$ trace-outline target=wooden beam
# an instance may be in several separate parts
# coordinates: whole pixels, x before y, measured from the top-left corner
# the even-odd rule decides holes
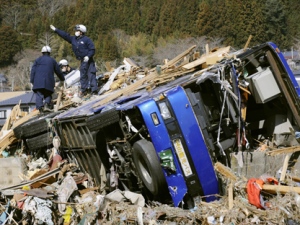
[[[206,55],[210,54],[209,53],[209,45],[207,44],[205,45]]]
[[[262,190],[266,192],[274,194],[279,193],[284,194],[292,192],[296,192],[296,193],[300,194],[300,187],[289,186],[277,185],[272,185],[264,184]]]
[[[231,181],[228,188],[228,201],[229,209],[230,211],[233,207],[233,184]]]
[[[247,51],[245,50],[247,49],[252,38],[252,36],[251,34],[248,38],[248,39],[243,49],[243,51]]]
[[[219,162],[217,162],[214,167],[215,167],[216,172],[217,171],[227,178],[233,181],[237,181],[238,179],[238,177],[232,172],[230,168],[226,167],[226,166]]]
[[[56,103],[55,107],[54,112],[57,112],[59,109],[59,107],[61,100],[64,88],[62,87],[60,87],[60,91],[59,91]]]
[[[198,66],[205,63],[209,58],[214,58],[215,61],[217,57],[218,61],[219,60],[225,57],[223,56],[228,53],[230,49],[230,46],[229,46],[218,49],[214,52],[210,53],[211,54],[201,56],[200,58],[194,61],[183,66],[182,68],[186,69],[190,69],[194,67]]]
[[[28,114],[14,123],[12,127],[12,129],[27,121],[31,118],[39,114],[39,111],[38,110],[34,110],[32,111]]]
[[[16,143],[14,142],[18,139],[14,136],[14,133],[12,129],[2,138],[1,137],[0,144],[0,155],[1,155],[3,150],[4,150],[10,145],[14,143]]]
[[[166,64],[161,67],[162,70],[177,63],[179,61],[184,57],[190,53],[196,46],[197,45],[195,45],[191,47],[187,50],[177,56],[171,60],[166,63]]]
[[[293,153],[299,151],[300,151],[300,146],[292,146],[294,147],[290,147],[278,149],[267,152],[266,154],[270,156],[275,156],[280,154],[284,154]]]
[[[285,156],[284,163],[282,168],[281,175],[279,181],[283,182],[285,179],[286,174],[288,166],[288,163],[291,156],[290,154],[289,154]]]

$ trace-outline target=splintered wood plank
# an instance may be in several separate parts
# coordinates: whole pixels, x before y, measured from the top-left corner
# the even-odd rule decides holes
[[[39,114],[39,111],[38,110],[34,110],[32,111],[28,114],[22,118],[18,120],[13,124],[12,129],[27,121],[33,117]]]
[[[290,154],[287,154],[285,157],[283,166],[282,167],[281,175],[279,181],[281,181],[281,182],[285,180],[285,178],[288,166],[288,163],[291,156]]]
[[[39,113],[39,111],[35,110],[33,111],[22,118],[18,120],[14,123],[12,127],[5,136],[3,136],[0,140],[0,153],[1,155],[2,151],[10,145],[16,142],[17,140],[17,139],[14,135],[13,128],[14,128],[20,125],[28,120],[34,116],[38,115]]]
[[[290,147],[278,149],[267,152],[266,154],[270,156],[275,156],[280,154],[284,154],[293,153],[299,151],[300,151],[300,146],[292,146],[294,147]]]
[[[229,51],[230,50],[230,46],[226,46],[228,47],[224,47],[217,50],[216,51],[206,55],[201,56],[200,58],[194,61],[183,66],[184,69],[190,69],[203,64],[207,62],[205,61],[209,61],[210,64],[217,61],[218,60],[222,59]]]
[[[248,38],[248,39],[243,49],[245,51],[248,47],[252,38],[252,36],[251,34]]]
[[[60,87],[60,90],[58,95],[57,100],[55,107],[54,112],[57,112],[59,109],[59,107],[63,93],[64,90],[63,87]]]
[[[159,83],[164,83],[164,81],[167,81],[173,78],[174,78],[185,75],[186,74],[190,73],[194,71],[194,68],[190,70],[180,71],[171,73],[163,74],[161,75],[156,77],[154,81],[154,82]]]
[[[17,139],[14,135],[14,133],[12,129],[0,140],[0,155],[4,149],[10,145],[16,142],[14,141],[17,141]]]
[[[166,64],[161,67],[163,69],[164,69],[175,64],[181,60],[187,55],[191,53],[190,52],[197,46],[195,45],[191,47],[187,50],[177,56],[171,60],[166,63]]]
[[[232,172],[230,168],[226,167],[226,166],[219,162],[217,162],[214,167],[216,171],[217,171],[227,178],[233,181],[237,181],[238,179],[238,177]]]
[[[291,192],[295,192],[299,194],[300,194],[300,187],[289,186],[277,185],[272,185],[264,184],[262,188],[263,191],[274,194],[278,193],[285,194]]]
[[[229,209],[230,211],[233,207],[233,184],[231,181],[228,188],[228,203]]]
[[[16,112],[20,106],[18,105],[20,104],[16,105],[15,105],[11,111],[10,116],[7,118],[5,123],[1,130],[1,132],[2,134],[4,130],[9,130],[13,121],[14,121],[15,116]]]
[[[123,62],[126,64],[128,64],[132,67],[138,67],[138,66],[132,59],[128,58],[124,58]]]

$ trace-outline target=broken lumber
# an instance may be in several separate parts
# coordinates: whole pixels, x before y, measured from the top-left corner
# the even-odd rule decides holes
[[[11,129],[0,141],[0,155],[2,154],[3,150],[4,150],[10,145],[16,142],[17,140],[17,139],[14,134],[13,130]]]
[[[207,55],[204,55],[198,59],[194,61],[183,66],[182,68],[186,69],[190,69],[205,63],[208,61],[209,61],[209,64],[213,64],[213,62],[215,63],[219,60],[220,60],[229,52],[230,48],[230,46],[229,46],[218,49],[214,52],[211,53]]]
[[[93,105],[93,107],[97,107],[107,103],[117,98],[126,94],[128,94],[133,93],[136,89],[142,85],[143,85],[144,82],[152,80],[156,77],[159,76],[157,75],[156,71],[151,74],[145,77],[130,85],[123,89],[119,90],[111,95]]]
[[[252,38],[252,36],[251,34],[248,38],[248,39],[243,49],[244,52],[246,49],[247,49]]]
[[[283,182],[285,179],[286,174],[288,166],[289,160],[291,156],[292,155],[288,154],[285,156],[284,162],[281,173],[279,181]]]
[[[290,192],[294,192],[300,194],[300,187],[288,186],[278,185],[274,185],[264,184],[262,189],[265,193],[266,192],[274,194],[278,193],[283,194],[285,194]]]
[[[57,100],[55,107],[54,112],[57,112],[59,109],[59,107],[61,100],[63,92],[63,87],[60,87],[60,90],[58,95]]]
[[[171,60],[166,63],[166,64],[161,67],[162,70],[174,65],[187,55],[197,46],[195,45],[191,47],[187,50],[177,56]]]
[[[237,181],[238,179],[238,178],[231,170],[231,169],[223,165],[222,163],[218,162],[217,162],[214,167],[216,168],[214,169],[223,175],[227,178],[233,181]]]
[[[293,146],[291,147],[283,148],[274,150],[268,151],[266,154],[270,156],[276,156],[274,155],[284,154],[293,153],[299,151],[300,151],[300,146]]]
[[[18,120],[13,124],[12,129],[18,126],[27,121],[33,117],[39,114],[39,111],[38,110],[34,110],[32,111],[28,114],[22,118]]]
[[[40,113],[38,112],[40,111],[35,110],[33,111],[22,118],[18,120],[13,124],[11,128],[6,135],[3,136],[0,140],[0,153],[1,155],[2,151],[10,145],[16,142],[17,140],[17,139],[14,134],[13,129],[18,126],[25,122],[34,116]]]
[[[97,107],[107,103],[121,96],[126,95],[133,93],[146,82],[152,81],[153,80],[159,76],[159,72],[155,69],[157,68],[153,68],[150,70],[150,74],[132,84],[128,86],[123,89],[119,90],[102,100],[94,104],[93,107]],[[181,60],[193,50],[196,46],[194,45],[187,50],[177,56],[173,59],[167,62],[168,63],[160,67],[160,70],[163,70],[171,66],[172,66]]]

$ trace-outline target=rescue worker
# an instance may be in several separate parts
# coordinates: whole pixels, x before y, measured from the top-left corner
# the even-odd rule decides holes
[[[65,59],[63,59],[59,61],[59,65],[61,70],[64,75],[65,76],[70,73],[70,72],[74,70],[74,69],[70,67],[67,60]]]
[[[41,50],[42,54],[43,55],[36,59],[31,69],[30,80],[31,85],[32,83],[32,90],[34,91],[36,98],[36,107],[40,112],[40,113],[44,112],[48,112],[52,111],[51,109],[52,95],[54,91],[55,82],[54,73],[59,77],[60,81],[60,85],[62,85],[65,79],[63,74],[60,69],[58,64],[55,59],[50,56],[51,50],[50,46],[45,46]]]
[[[62,30],[56,28],[52,25],[50,25],[50,28],[61,37],[72,45],[72,49],[77,59],[81,61],[80,70],[80,80],[81,90],[80,97],[83,97],[88,94],[89,88],[92,94],[98,94],[98,89],[96,77],[96,70],[95,63],[93,57],[95,53],[95,49],[93,41],[89,37],[85,36],[87,30],[84,25],[80,24],[75,26],[75,37],[66,32]]]

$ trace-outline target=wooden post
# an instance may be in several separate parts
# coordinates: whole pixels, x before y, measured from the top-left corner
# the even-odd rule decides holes
[[[251,34],[248,38],[248,39],[243,49],[245,51],[247,49],[252,38],[252,36]]]
[[[205,46],[206,51],[206,55],[210,54],[209,53],[209,45],[207,43]]]
[[[285,156],[284,162],[281,173],[280,180],[278,181],[283,182],[285,179],[286,173],[288,165],[289,160],[291,156],[292,155],[288,154]]]
[[[55,107],[54,112],[57,112],[58,111],[60,102],[62,97],[63,91],[64,90],[63,87],[60,87],[60,90],[58,95],[57,100]]]
[[[230,211],[233,207],[233,185],[232,181],[231,181],[228,188],[228,199],[229,209]]]

